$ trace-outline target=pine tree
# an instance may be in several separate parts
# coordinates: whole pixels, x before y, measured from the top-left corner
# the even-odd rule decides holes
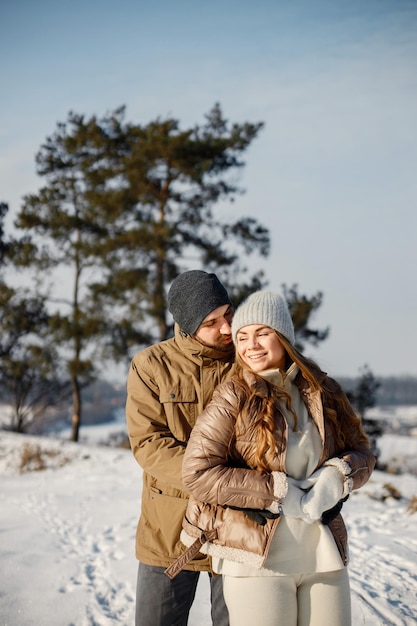
[[[318,292],[310,297],[298,293],[298,285],[294,284],[290,287],[284,284],[282,286],[284,296],[287,302],[288,306],[294,325],[296,343],[296,347],[301,351],[304,349],[306,342],[316,346],[327,338],[330,329],[328,327],[322,330],[310,328],[309,324],[311,317],[318,309],[321,305],[323,296],[322,292]]]
[[[182,130],[175,119],[157,119],[144,126],[124,124],[124,108],[115,112],[112,130],[117,126],[118,133],[102,132],[112,139],[108,142],[112,176],[103,171],[103,182],[98,189],[96,202],[108,208],[112,224],[106,246],[108,268],[107,281],[98,286],[95,293],[101,308],[106,307],[108,298],[113,307],[115,296],[125,308],[129,301],[157,326],[157,333],[152,329],[155,339],[166,339],[172,330],[167,316],[166,290],[173,278],[182,271],[199,267],[217,273],[228,288],[234,301],[238,301],[247,293],[264,285],[262,272],[247,277],[247,268],[241,264],[242,255],[246,258],[253,253],[268,256],[270,243],[268,231],[253,218],[238,218],[230,221],[231,209],[226,208],[225,200],[234,200],[241,191],[234,180],[235,173],[244,165],[241,156],[262,128],[262,123],[228,124],[218,104],[207,114],[205,124]],[[110,187],[114,196],[108,198]],[[100,125],[106,129],[107,122]],[[137,323],[132,315],[132,324]]]
[[[12,264],[13,251],[21,248],[24,244],[15,239],[6,238],[4,230],[4,219],[8,210],[8,204],[0,203],[0,301],[0,393],[3,402],[9,405],[11,410],[9,427],[20,433],[43,412],[47,406],[56,405],[60,400],[65,387],[60,380],[58,373],[58,360],[54,347],[49,345],[46,333],[49,321],[44,298],[22,287],[13,287],[7,284],[3,277],[5,267]]]
[[[78,440],[82,412],[81,389],[95,379],[98,365],[106,357],[126,359],[129,348],[169,336],[170,327],[167,321],[166,288],[175,275],[198,265],[210,271],[219,271],[233,282],[236,291],[262,285],[262,274],[252,275],[246,283],[238,282],[247,270],[239,264],[240,253],[267,255],[269,250],[269,232],[253,218],[239,218],[232,222],[215,216],[214,205],[222,200],[233,199],[240,191],[229,175],[243,166],[240,156],[249,146],[263,124],[228,124],[217,104],[207,116],[204,125],[180,131],[178,120],[156,120],[144,126],[126,123],[124,119],[125,109],[120,108],[100,120],[70,113],[67,122],[58,124],[56,132],[42,145],[36,157],[37,173],[47,182],[37,194],[27,195],[14,225],[25,233],[24,244],[15,250],[15,264],[35,270],[43,294],[54,294],[48,305],[55,308],[50,315],[51,340],[65,357],[73,398],[72,440]],[[57,297],[53,281],[59,268],[66,272],[59,274],[61,285],[71,279],[72,285]]]
[[[368,365],[364,365],[360,370],[360,376],[356,388],[347,394],[351,402],[356,409],[361,419],[363,427],[369,438],[373,454],[378,458],[379,454],[379,450],[377,444],[377,440],[383,433],[383,425],[381,421],[366,418],[366,410],[375,406],[377,397],[376,395],[380,384],[376,379]]]

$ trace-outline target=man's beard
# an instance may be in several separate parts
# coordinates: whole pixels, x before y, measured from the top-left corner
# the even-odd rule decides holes
[[[234,342],[229,342],[225,343],[223,339],[219,338],[218,342],[214,344],[210,344],[203,341],[199,338],[195,337],[199,343],[205,346],[206,347],[217,350],[221,352],[227,353],[232,352],[234,348],[233,343]]]

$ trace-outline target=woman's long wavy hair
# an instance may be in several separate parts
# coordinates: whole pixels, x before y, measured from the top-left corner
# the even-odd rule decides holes
[[[275,426],[275,416],[279,408],[279,403],[283,402],[294,417],[293,431],[297,430],[297,417],[291,407],[291,398],[283,388],[274,385],[251,370],[237,354],[236,358],[237,368],[236,375],[243,388],[243,395],[245,399],[240,408],[235,427],[236,433],[243,434],[250,440],[254,439],[256,443],[256,449],[253,460],[255,468],[261,471],[270,471],[272,463],[276,456],[276,442],[274,434]],[[312,391],[321,391],[325,421],[333,423],[337,449],[341,452],[345,449],[345,437],[342,429],[340,415],[346,417],[360,430],[365,444],[368,441],[360,422],[346,396],[335,381],[327,377],[315,361],[306,357],[283,336],[279,332],[275,331],[286,353],[286,370],[293,363],[297,364],[299,368],[298,378],[304,379],[304,385]],[[244,370],[249,371],[267,384],[269,394],[265,397],[261,397],[253,386],[249,386],[244,377]],[[337,398],[337,409],[334,403]]]

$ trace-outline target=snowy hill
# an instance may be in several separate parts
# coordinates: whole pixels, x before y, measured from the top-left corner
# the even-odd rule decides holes
[[[0,537],[0,626],[107,626],[119,624],[132,626],[134,621],[135,585],[137,564],[134,554],[134,539],[140,504],[141,472],[129,451],[95,445],[94,441],[103,440],[106,426],[83,429],[87,444],[74,444],[59,439],[39,438],[0,432]],[[344,516],[349,529],[351,560],[350,569],[354,626],[407,626],[417,623],[417,512],[409,512],[417,496],[417,477],[410,474],[392,475],[376,471],[367,485],[351,496],[344,509]],[[210,625],[207,577],[202,575],[189,626]],[[417,438],[402,437],[400,447],[406,455],[408,445],[416,455]],[[35,471],[36,466],[44,466],[43,470]]]

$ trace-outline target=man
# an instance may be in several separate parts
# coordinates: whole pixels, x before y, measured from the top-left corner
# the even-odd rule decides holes
[[[233,315],[233,307],[226,290],[215,275],[198,270],[192,270],[181,274],[174,280],[168,294],[168,305],[175,322],[175,336],[143,350],[133,358],[128,378],[128,395],[126,408],[127,424],[132,451],[143,472],[142,508],[136,535],[136,555],[139,561],[136,602],[136,626],[186,626],[190,609],[193,602],[200,571],[211,571],[209,558],[198,555],[173,581],[163,572],[185,549],[179,539],[188,497],[182,482],[182,462],[185,448],[196,419],[211,398],[214,388],[233,373],[234,352],[230,325]],[[223,597],[221,576],[210,576],[212,621],[215,626],[228,626],[228,616]]]

